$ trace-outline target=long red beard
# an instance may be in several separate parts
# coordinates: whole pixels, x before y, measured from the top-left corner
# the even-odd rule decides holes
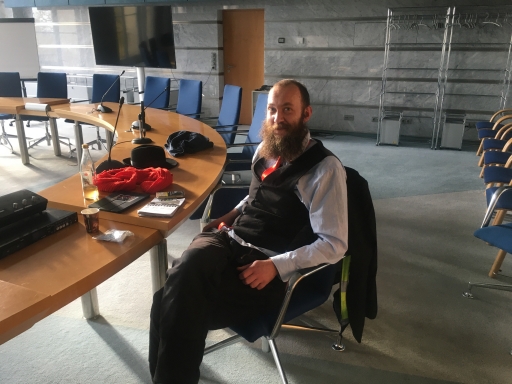
[[[285,123],[277,124],[273,124],[266,120],[264,122],[260,132],[263,142],[260,152],[262,156],[268,159],[274,159],[280,156],[289,161],[293,160],[302,154],[303,150],[303,142],[308,132],[308,130],[301,116],[300,120],[295,126]],[[284,137],[274,136],[274,130],[279,126],[283,128],[288,132]]]

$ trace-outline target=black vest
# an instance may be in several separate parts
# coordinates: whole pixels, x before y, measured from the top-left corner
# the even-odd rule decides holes
[[[252,179],[249,191],[249,199],[242,213],[237,219],[233,226],[236,234],[247,242],[260,247],[281,253],[294,250],[300,247],[313,243],[318,237],[312,230],[308,210],[295,193],[295,188],[298,180],[314,166],[328,156],[335,156],[317,140],[315,144],[292,162],[278,169],[269,175],[262,182],[259,176],[264,170],[265,158],[259,158],[252,165]]]

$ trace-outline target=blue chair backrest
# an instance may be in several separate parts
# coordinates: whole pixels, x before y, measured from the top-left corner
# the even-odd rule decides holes
[[[18,72],[0,72],[0,97],[22,97],[21,81],[20,76]]]
[[[217,126],[229,126],[238,125],[241,107],[242,93],[242,88],[234,85],[225,85],[224,90],[222,103],[217,123]],[[229,128],[219,129],[219,133],[223,131],[228,131],[234,133],[226,133],[221,135],[227,144],[234,144],[236,127]]]
[[[103,74],[93,74],[92,94],[91,103],[99,103],[103,96],[110,86],[112,87],[106,95],[103,101],[112,102],[119,102],[120,96],[120,79],[117,79],[119,75]],[[115,82],[117,83],[111,86]]]
[[[151,76],[147,76],[146,78],[144,94],[144,105],[147,106],[151,103],[150,107],[158,109],[166,108],[169,106],[170,88],[170,78],[159,77]],[[162,91],[167,90],[164,92]]]
[[[246,140],[246,143],[261,143],[260,131],[263,123],[266,117],[267,106],[268,98],[268,94],[259,94],[258,97],[256,106],[253,117]],[[253,157],[256,150],[257,146],[247,146],[243,148],[242,153],[244,157],[251,158]]]
[[[202,81],[182,79],[180,81],[176,112],[183,115],[194,118],[198,118],[201,110],[202,102]]]
[[[66,73],[57,73],[39,72],[37,79],[37,98],[68,98],[67,85],[67,78]]]
[[[502,183],[509,184],[512,180],[512,169],[499,166],[488,166],[484,168],[483,176],[485,184],[490,183]]]

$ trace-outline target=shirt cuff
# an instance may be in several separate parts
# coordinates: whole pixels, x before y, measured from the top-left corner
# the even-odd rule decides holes
[[[288,281],[296,269],[294,263],[290,260],[289,256],[285,253],[270,257],[274,264],[279,274],[282,281],[284,282]]]

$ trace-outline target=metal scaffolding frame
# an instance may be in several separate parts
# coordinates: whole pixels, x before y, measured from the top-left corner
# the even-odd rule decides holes
[[[454,28],[474,29],[478,26],[482,27],[488,24],[501,27],[507,24],[512,26],[512,10],[509,6],[493,7],[460,7],[460,11],[454,7],[406,8],[389,8],[387,17],[381,93],[379,99],[379,113],[376,145],[385,144],[381,142],[383,122],[388,109],[409,109],[396,105],[388,105],[386,101],[386,94],[397,93],[416,95],[435,95],[431,113],[432,123],[431,149],[437,149],[442,126],[446,95],[446,86],[448,81],[450,68],[450,57],[452,50]],[[395,47],[417,47],[421,45],[439,48],[440,58],[437,70],[437,83],[435,92],[388,92],[388,73],[389,69],[398,70],[425,70],[429,68],[389,68],[390,52]],[[438,30],[444,27],[443,41],[438,43],[398,43],[392,41],[391,30],[417,30],[421,27]],[[499,110],[505,108],[507,102],[512,74],[512,33],[508,44],[508,55],[503,73],[501,95],[459,95],[462,96],[484,96],[500,98]],[[421,110],[425,110],[424,106]]]

